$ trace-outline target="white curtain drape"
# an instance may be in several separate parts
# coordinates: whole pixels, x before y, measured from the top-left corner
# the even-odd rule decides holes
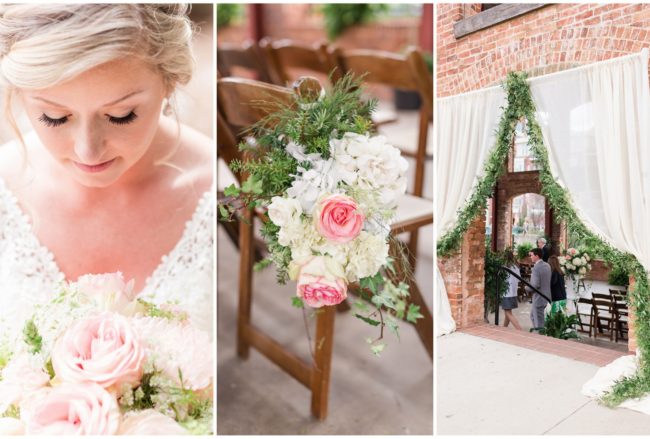
[[[436,178],[436,199],[435,222],[436,236],[440,237],[455,226],[457,211],[462,208],[469,197],[475,183],[483,174],[484,161],[494,144],[502,107],[506,106],[506,96],[501,86],[437,100],[434,125],[435,136]],[[437,304],[436,323],[436,335],[442,335],[455,331],[455,323],[453,319],[443,279],[436,265],[436,278],[435,299]]]
[[[537,110],[537,120],[541,127],[545,145],[548,151],[553,176],[569,191],[573,205],[585,225],[620,250],[635,254],[646,269],[650,269],[650,142],[650,95],[648,83],[648,53],[646,49],[641,53],[553,74],[530,79],[529,84]]]
[[[437,106],[435,114],[434,129],[436,133],[435,153],[436,163],[436,210],[435,221],[436,235],[440,237],[455,226],[456,213],[466,202],[476,181],[483,175],[484,160],[495,144],[495,137],[503,107],[507,104],[505,93],[500,86],[437,100]]]

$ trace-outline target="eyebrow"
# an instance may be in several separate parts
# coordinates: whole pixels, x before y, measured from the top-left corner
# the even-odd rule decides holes
[[[133,96],[143,92],[145,90],[136,90],[125,95],[111,102],[102,105],[103,107],[108,106],[114,105],[123,101]],[[37,96],[31,98],[37,100],[62,108],[66,108],[66,106],[50,100]]]

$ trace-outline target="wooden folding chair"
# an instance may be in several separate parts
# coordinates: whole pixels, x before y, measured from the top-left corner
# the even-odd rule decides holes
[[[312,391],[311,410],[314,417],[323,420],[327,415],[328,392],[334,328],[334,307],[326,307],[317,314],[314,363],[309,365],[251,324],[253,248],[253,230],[255,214],[246,210],[240,223],[240,242],[239,295],[237,342],[239,357],[246,358],[252,346]],[[224,122],[231,126],[248,127],[269,114],[272,108],[250,105],[260,101],[292,103],[292,92],[286,88],[257,81],[238,78],[224,78],[217,81],[218,107]],[[398,208],[395,222],[392,226],[394,233],[399,233],[431,223],[433,219],[432,206],[414,197],[406,196],[406,200],[412,200],[411,204],[403,204]],[[424,342],[431,359],[433,350],[433,320],[414,281],[409,280],[413,304],[421,305],[421,312],[425,317],[416,324],[416,331]]]
[[[579,327],[578,331],[585,333],[588,333],[588,336],[591,337],[592,329],[594,329],[593,321],[594,317],[593,304],[592,300],[587,298],[579,298],[576,307],[576,313],[578,320]],[[584,317],[588,318],[587,319],[587,323],[585,323]],[[580,304],[584,305],[581,310]],[[584,328],[587,327],[587,330]]]
[[[242,44],[224,43],[219,44],[217,50],[217,70],[221,77],[225,77],[236,76],[236,70],[241,69],[248,73],[252,78],[265,82],[271,82],[269,71],[259,46],[254,41],[246,41]]]
[[[606,294],[592,293],[593,315],[594,337],[597,337],[601,335],[606,336],[605,332],[606,330],[609,334],[610,341],[613,340],[614,334],[614,320],[612,297]]]
[[[615,337],[615,341],[619,341],[619,334],[621,339],[626,340],[628,339],[629,327],[629,311],[625,296],[618,294],[612,294],[613,299],[612,308],[614,319]],[[611,291],[616,291],[620,292],[620,290],[609,290]]]
[[[254,220],[257,215],[246,209],[239,224],[240,261],[239,274],[239,298],[237,340],[238,355],[246,359],[252,346],[312,391],[311,412],[317,419],[324,420],[327,415],[329,381],[333,340],[334,311],[333,307],[326,307],[317,314],[316,321],[315,347],[313,363],[307,363],[288,350],[256,327],[251,322],[251,311],[253,284],[253,264]],[[273,110],[251,104],[261,101],[290,103],[292,99],[292,92],[286,88],[251,80],[239,78],[224,78],[217,81],[218,107],[224,121],[232,126],[246,128],[263,118]]]
[[[345,50],[335,47],[329,51],[339,67],[342,74],[351,72],[357,75],[364,75],[364,82],[389,86],[400,89],[418,92],[422,102],[420,111],[417,146],[415,152],[400,146],[403,155],[413,158],[415,162],[415,168],[412,194],[417,197],[422,197],[424,188],[424,174],[426,161],[433,157],[427,155],[427,143],[429,124],[433,114],[433,90],[432,79],[422,55],[418,50],[411,48],[405,55],[373,50]],[[417,251],[418,231],[413,229],[410,236],[408,246],[411,256],[410,260],[413,267]]]

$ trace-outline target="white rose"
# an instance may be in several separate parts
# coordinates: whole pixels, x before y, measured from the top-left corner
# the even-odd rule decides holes
[[[348,264],[346,268],[346,275],[348,280],[352,282],[362,278],[374,275],[387,262],[389,246],[385,239],[381,236],[362,231],[354,242],[350,250]]]
[[[277,196],[272,198],[272,202],[268,207],[268,215],[271,221],[276,225],[280,227],[295,223],[299,221],[302,213],[302,208],[300,202],[293,198],[286,198]]]

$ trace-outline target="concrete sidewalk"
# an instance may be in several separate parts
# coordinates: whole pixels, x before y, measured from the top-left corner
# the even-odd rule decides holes
[[[530,435],[553,434],[649,434],[650,416],[624,409],[609,409],[581,395],[580,391],[583,384],[597,372],[599,366],[488,339],[458,332],[437,339],[436,388],[436,405],[437,411],[436,428],[437,434],[445,435],[464,434],[522,434]]]

